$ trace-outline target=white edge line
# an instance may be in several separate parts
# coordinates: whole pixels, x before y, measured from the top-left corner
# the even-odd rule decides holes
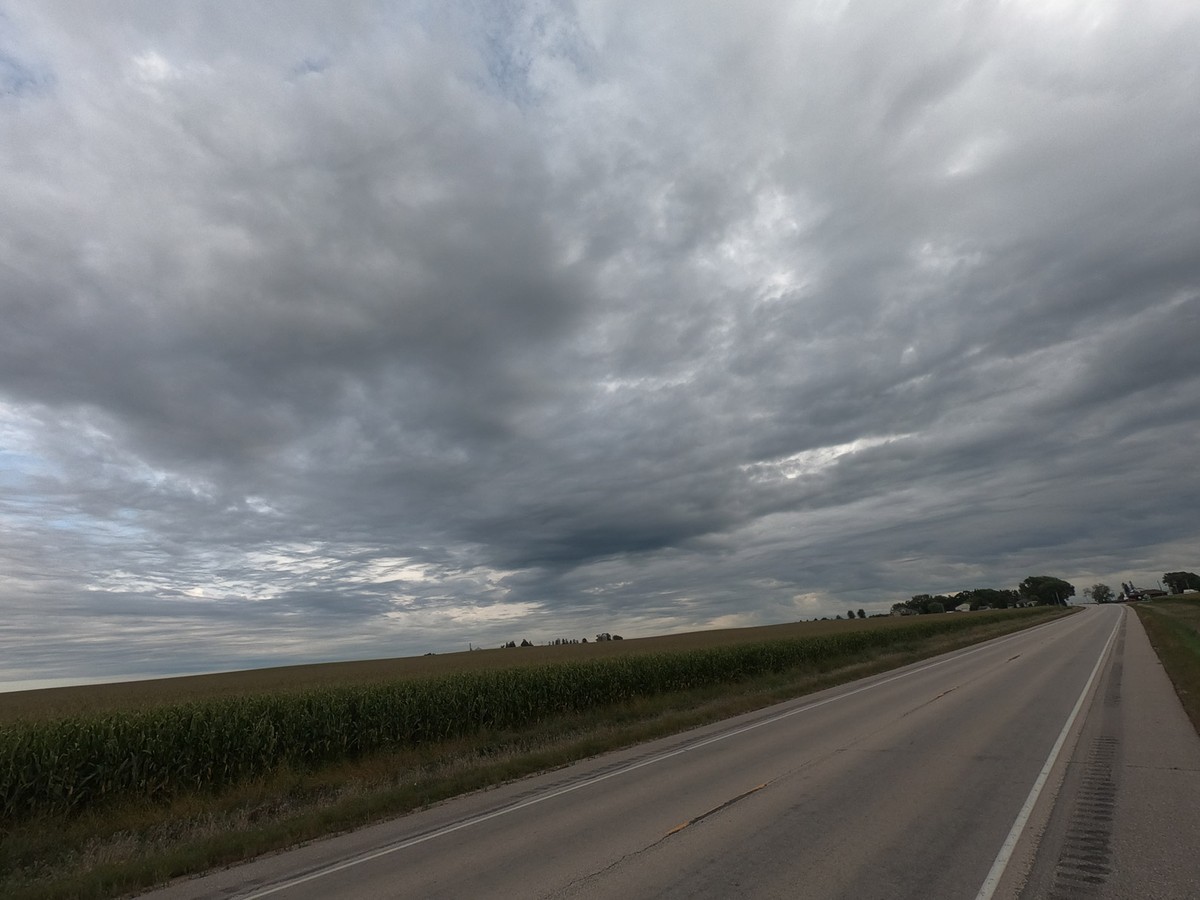
[[[990,900],[997,889],[1019,840],[1079,713],[1091,689],[1123,620],[1123,616],[1118,618],[1088,680],[1078,698],[1011,828],[1005,841],[998,853],[988,874],[976,895],[976,900]]]
[[[613,771],[504,807],[446,826],[416,837],[311,872],[243,896],[241,900],[256,900],[347,869],[493,819],[564,795],[745,733],[756,729],[960,659],[1029,634],[1057,622],[1047,622],[964,650],[932,663],[872,682],[867,685],[766,718],[628,765]]]

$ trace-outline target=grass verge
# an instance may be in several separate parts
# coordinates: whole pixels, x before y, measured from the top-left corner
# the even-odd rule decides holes
[[[45,816],[0,829],[0,896],[17,900],[113,897],[408,812],[451,797],[557,767],[600,753],[676,733],[1045,622],[1054,612],[1044,611],[899,645],[831,670],[797,670],[714,687],[644,698],[580,714],[561,716],[518,731],[491,732],[420,748],[382,753],[313,771],[284,770],[222,792],[181,795],[161,803],[125,802],[75,815]]]
[[[1189,599],[1174,596],[1163,599],[1138,603],[1134,607],[1158,656],[1174,686],[1183,706],[1196,730],[1200,734],[1200,599]]]

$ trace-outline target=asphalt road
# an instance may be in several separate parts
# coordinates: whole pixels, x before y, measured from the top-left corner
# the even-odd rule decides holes
[[[1200,898],[1200,747],[1133,613],[1114,605],[1087,609],[1064,620],[688,733],[455,800],[422,812],[154,892],[156,898],[577,898],[916,898],[1065,897]]]

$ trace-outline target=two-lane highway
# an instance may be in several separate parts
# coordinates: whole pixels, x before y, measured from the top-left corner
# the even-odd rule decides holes
[[[1144,738],[1123,732],[1121,706],[1145,701],[1112,687],[1112,676],[1152,667],[1152,654],[1134,616],[1115,606],[1087,609],[1066,619],[688,733],[455,800],[413,815],[170,887],[153,896],[167,898],[526,898],[755,897],[968,898],[1012,895],[1028,882],[1028,897],[1072,890],[1113,897],[1145,877],[1161,887],[1160,897],[1194,883],[1190,864],[1136,873],[1136,855],[1117,866],[1123,824],[1118,791],[1108,792],[1109,806],[1079,805],[1080,791],[1106,790],[1095,781],[1133,756],[1145,762]],[[1138,690],[1155,691],[1155,721],[1141,724],[1182,739],[1169,769],[1143,781],[1149,790],[1170,792],[1175,804],[1200,797],[1200,741],[1176,735],[1182,713],[1168,685],[1138,675]],[[1062,874],[1092,813],[1108,813],[1107,871]],[[1120,758],[1091,759],[1116,733]],[[1144,813],[1149,795],[1129,804]]]

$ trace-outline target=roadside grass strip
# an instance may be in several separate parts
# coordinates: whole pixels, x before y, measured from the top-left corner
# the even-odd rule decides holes
[[[1161,662],[1175,688],[1177,694],[1194,727],[1200,734],[1200,599],[1171,598],[1139,603],[1134,607]]]

